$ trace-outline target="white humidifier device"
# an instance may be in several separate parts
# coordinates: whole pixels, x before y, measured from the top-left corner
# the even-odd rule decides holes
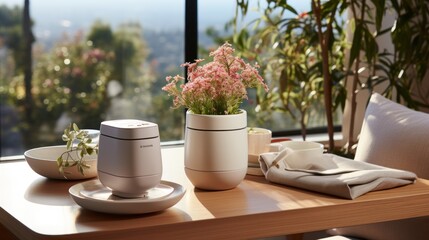
[[[101,123],[100,130],[98,162],[97,170],[99,179],[101,183],[112,190],[112,194],[120,197],[129,198],[134,198],[143,197],[148,190],[156,186],[160,183],[162,175],[162,164],[159,132],[157,124],[145,121],[129,119],[119,120],[105,121]]]

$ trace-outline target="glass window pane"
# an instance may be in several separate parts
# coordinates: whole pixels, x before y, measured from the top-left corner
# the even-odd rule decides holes
[[[33,33],[35,40],[32,46],[32,53],[31,104],[25,104],[26,88],[24,73],[22,22],[23,0],[5,0],[0,5],[0,91],[1,141],[0,156],[22,154],[24,150],[35,147],[62,144],[61,133],[70,122],[75,122],[82,128],[99,128],[100,121],[113,119],[134,118],[158,123],[162,142],[183,140],[184,120],[184,109],[171,109],[172,101],[161,88],[166,84],[165,76],[184,75],[184,69],[180,66],[184,61],[184,28],[185,0],[165,0],[157,1],[143,0],[67,1],[45,0],[30,0],[30,7]],[[224,0],[198,0],[198,26],[199,58],[208,58],[208,53],[224,43],[219,39],[233,35],[232,26],[225,31],[225,26],[236,14],[236,1]],[[257,126],[269,128],[275,132],[300,129],[299,120],[293,119],[289,114],[279,111],[258,110],[257,91],[249,90],[249,99],[241,106],[248,111],[248,126]],[[307,128],[326,126],[323,103],[319,101],[311,110]],[[249,1],[254,5],[241,23],[240,27],[260,17],[262,13],[253,11],[259,1]],[[298,11],[302,12],[309,8],[308,3],[292,2]],[[267,82],[274,83],[276,72],[263,75]],[[337,114],[335,123],[340,123],[341,114]],[[266,3],[262,1],[260,6]]]
[[[74,1],[30,0],[30,11],[33,24],[32,30],[35,38],[33,45],[33,61],[31,118],[25,116],[25,89],[22,59],[22,49],[17,43],[23,40],[21,32],[23,1],[7,0],[2,2],[0,15],[3,19],[7,17],[8,21],[1,21],[0,46],[1,146],[1,156],[20,154],[26,149],[41,146],[63,144],[61,137],[63,129],[71,122],[76,122],[80,128],[92,128],[98,129],[101,121],[111,119],[135,118],[158,123],[162,142],[183,139],[183,109],[170,110],[171,101],[161,89],[167,75],[183,74],[183,70],[179,66],[184,60],[184,0],[142,1],[138,0]]]

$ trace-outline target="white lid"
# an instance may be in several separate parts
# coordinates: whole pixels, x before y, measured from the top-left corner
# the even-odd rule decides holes
[[[159,135],[158,125],[154,123],[140,120],[130,119],[123,119],[121,120],[116,120],[104,121],[101,123],[100,130],[101,134],[112,137],[122,139],[141,139],[158,137]]]

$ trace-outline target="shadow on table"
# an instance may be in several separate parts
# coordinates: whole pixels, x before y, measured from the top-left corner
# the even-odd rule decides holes
[[[24,195],[25,199],[31,202],[45,205],[60,206],[70,206],[75,204],[73,200],[69,195],[69,188],[76,184],[80,182],[78,181],[55,180],[44,178],[39,178],[34,180],[32,184],[28,187]]]
[[[327,195],[296,188],[274,183],[268,182],[264,177],[258,176],[247,175],[244,181],[234,189],[222,191],[206,191],[195,188],[194,193],[196,197],[204,206],[212,214],[216,217],[226,217],[231,214],[236,215],[244,215],[283,210],[314,206],[314,204],[321,205],[329,205],[335,202],[341,201],[341,199]],[[219,202],[225,202],[225,204],[219,204]]]
[[[194,194],[201,204],[215,217],[227,217],[231,215],[245,215],[269,211],[276,211],[280,209],[278,206],[278,202],[265,192],[254,189],[255,182],[249,181],[244,181],[236,187],[232,189],[219,191],[210,191],[194,188]],[[218,204],[223,202],[225,204]]]
[[[172,224],[179,222],[192,221],[191,217],[183,211],[173,206],[172,207],[162,211],[152,213],[140,214],[115,214],[101,213],[81,208],[76,208],[76,220],[75,222],[76,228],[79,232],[95,230],[98,231],[114,231],[119,229],[123,230],[130,229],[135,229],[159,225]]]

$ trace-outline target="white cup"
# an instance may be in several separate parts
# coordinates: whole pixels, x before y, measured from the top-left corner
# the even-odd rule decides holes
[[[258,155],[265,152],[269,152],[270,150],[270,145],[272,136],[272,132],[268,129],[262,128],[248,128],[248,153],[252,155]]]
[[[282,153],[285,154],[284,160],[289,168],[294,169],[310,169],[317,160],[322,158],[324,150],[324,145],[316,142],[304,141],[286,141],[284,142],[275,143],[281,145],[279,150],[287,150]]]

